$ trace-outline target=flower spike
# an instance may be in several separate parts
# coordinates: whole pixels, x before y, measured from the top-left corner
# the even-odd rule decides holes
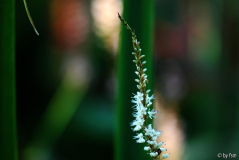
[[[163,142],[156,143],[157,138],[163,133],[156,130],[152,126],[152,124],[147,124],[147,120],[149,119],[156,118],[155,115],[158,112],[153,109],[149,109],[152,104],[151,100],[155,99],[154,95],[149,96],[148,93],[149,95],[150,90],[146,90],[146,83],[148,83],[146,72],[147,69],[143,67],[146,62],[147,61],[141,61],[145,56],[146,55],[141,55],[141,51],[140,44],[137,40],[137,38],[134,30],[131,29],[131,28],[121,15],[118,12],[118,17],[122,22],[125,27],[131,32],[132,36],[132,40],[134,52],[132,53],[135,58],[136,59],[132,61],[136,64],[136,69],[135,73],[139,78],[134,80],[137,82],[137,88],[140,90],[136,93],[138,94],[133,94],[132,101],[130,102],[134,103],[133,109],[134,109],[133,117],[135,117],[135,119],[131,124],[131,126],[134,126],[132,130],[138,132],[136,137],[135,135],[133,139],[137,139],[136,142],[139,143],[146,143],[146,146],[144,148],[145,151],[149,152],[148,154],[155,160],[161,159],[160,158],[161,154],[163,151],[167,151],[167,149],[160,147],[165,143]],[[169,157],[169,154],[163,154],[161,158],[165,159]]]

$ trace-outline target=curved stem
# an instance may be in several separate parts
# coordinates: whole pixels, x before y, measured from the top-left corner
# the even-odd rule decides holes
[[[32,19],[27,5],[26,0],[23,0],[26,11],[31,24],[35,31],[37,35],[39,35],[38,30],[37,32],[36,28]]]

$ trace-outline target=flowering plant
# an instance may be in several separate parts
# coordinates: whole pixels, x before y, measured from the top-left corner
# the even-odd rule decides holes
[[[138,83],[137,87],[139,90],[132,98],[132,103],[136,104],[133,107],[134,111],[133,115],[135,119],[131,124],[133,131],[135,131],[140,132],[133,138],[135,138],[137,143],[147,143],[145,147],[144,148],[145,151],[149,152],[150,156],[155,160],[161,159],[160,158],[160,156],[163,151],[167,151],[167,149],[161,147],[164,143],[165,142],[161,142],[157,143],[156,141],[162,132],[155,130],[152,126],[152,124],[147,124],[147,122],[148,118],[153,119],[151,118],[156,118],[155,115],[158,112],[153,109],[149,109],[152,104],[151,100],[155,99],[154,95],[150,96],[149,95],[150,90],[146,90],[146,85],[148,81],[146,73],[145,73],[147,69],[143,67],[146,62],[146,61],[141,62],[142,58],[146,55],[141,55],[141,51],[140,44],[137,40],[137,38],[134,30],[132,30],[122,16],[118,13],[118,17],[130,32],[131,32],[132,36],[132,40],[134,52],[131,53],[136,57],[133,61],[136,65],[137,71],[135,72],[138,77],[139,78],[134,80]],[[169,154],[162,154],[162,158],[165,159],[169,157]]]

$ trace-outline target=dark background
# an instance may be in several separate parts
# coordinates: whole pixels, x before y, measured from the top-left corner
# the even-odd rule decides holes
[[[28,1],[28,7],[40,36],[36,35],[29,21],[22,1],[16,1],[16,54],[17,116],[19,156],[21,160],[38,160],[113,159],[114,149],[114,135],[117,73],[116,69],[118,49],[118,42],[120,22],[117,16],[117,12],[122,12],[123,5],[120,0],[45,0],[41,1]],[[158,117],[155,122],[160,129],[164,131],[167,148],[171,155],[169,159],[195,160],[200,159],[218,159],[217,153],[238,154],[238,95],[239,26],[239,4],[236,0],[229,1],[203,0],[199,1],[193,0],[155,0],[154,35],[154,76],[156,100],[155,106],[160,108]]]

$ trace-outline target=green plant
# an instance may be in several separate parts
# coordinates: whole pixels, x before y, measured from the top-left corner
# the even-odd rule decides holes
[[[152,105],[151,99],[152,100],[154,99],[154,95],[150,96],[147,94],[151,91],[149,90],[146,91],[146,85],[148,82],[146,71],[147,69],[143,67],[146,63],[146,61],[141,62],[142,58],[146,55],[141,55],[141,51],[140,44],[137,40],[137,38],[134,30],[132,30],[128,24],[120,14],[118,12],[118,17],[130,32],[131,32],[132,36],[132,40],[134,52],[131,53],[136,57],[133,61],[136,65],[136,67],[137,71],[135,72],[138,77],[139,78],[134,80],[138,83],[137,87],[140,91],[132,97],[132,103],[136,103],[133,107],[135,111],[132,115],[136,118],[135,119],[131,124],[131,126],[134,126],[133,131],[137,131],[139,132],[136,137],[135,135],[134,138],[135,138],[137,143],[145,143],[146,141],[147,145],[144,148],[144,150],[148,151],[151,157],[156,160],[160,159],[160,156],[162,152],[167,150],[165,148],[161,148],[164,142],[161,142],[157,143],[156,141],[158,137],[161,133],[153,128],[151,123],[147,123],[147,122],[149,118],[152,119],[157,112],[153,109],[149,109]],[[169,154],[162,154],[162,158],[165,159],[169,157]]]

